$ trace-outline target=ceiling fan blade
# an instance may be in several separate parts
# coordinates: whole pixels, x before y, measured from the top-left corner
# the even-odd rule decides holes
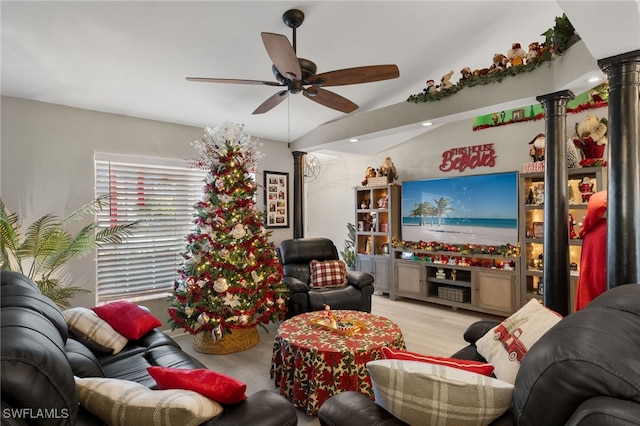
[[[264,45],[271,60],[279,72],[285,77],[291,80],[301,80],[302,76],[302,72],[296,53],[288,39],[283,35],[263,32],[261,34]]]
[[[318,74],[309,81],[310,84],[322,86],[335,86],[365,83],[393,79],[399,77],[399,70],[397,65],[378,65],[376,66],[367,66],[344,69]]]
[[[216,83],[239,84],[265,85],[274,86],[284,86],[284,84],[278,82],[264,81],[255,80],[235,79],[211,78],[190,77],[186,77],[186,81],[199,82]]]
[[[309,99],[322,105],[345,113],[349,113],[357,109],[358,105],[336,93],[317,87],[312,87],[302,91],[303,95]]]
[[[288,90],[278,92],[270,97],[257,108],[252,114],[261,114],[267,112],[272,109],[278,105],[288,97]]]

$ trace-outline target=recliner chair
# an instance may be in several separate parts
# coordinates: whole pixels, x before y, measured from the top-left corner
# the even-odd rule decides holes
[[[324,310],[324,304],[330,305],[332,309],[353,310],[371,312],[371,298],[374,291],[374,279],[371,274],[359,271],[347,271],[347,286],[317,289],[310,287],[310,261],[315,260],[321,261],[332,260],[339,260],[338,252],[332,241],[326,238],[300,238],[282,241],[277,251],[284,273],[284,281],[288,286],[290,293],[288,317],[311,311]]]

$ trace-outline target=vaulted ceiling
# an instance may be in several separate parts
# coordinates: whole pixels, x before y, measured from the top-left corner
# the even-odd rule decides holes
[[[64,1],[1,1],[2,39],[2,95],[11,96],[106,112],[201,127],[217,125],[227,120],[244,123],[246,131],[256,137],[292,143],[313,139],[321,142],[297,143],[307,150],[357,153],[359,149],[335,142],[348,138],[351,125],[376,116],[368,114],[405,103],[409,95],[421,92],[427,79],[437,80],[452,69],[456,83],[463,67],[478,68],[490,66],[493,53],[505,53],[515,41],[526,47],[532,41],[544,41],[543,32],[554,26],[554,19],[565,11],[582,38],[595,68],[595,60],[640,48],[640,0],[613,1],[211,1]],[[330,109],[298,94],[291,96],[266,114],[251,115],[256,107],[282,88],[265,85],[199,83],[186,81],[186,76],[276,81],[260,32],[273,32],[292,38],[292,30],[283,23],[282,14],[293,7],[303,11],[306,19],[297,31],[297,55],[317,63],[318,73],[366,65],[398,64],[400,77],[392,80],[329,88],[359,105],[357,111],[347,114]],[[389,134],[381,134],[382,142],[360,147],[367,153],[384,149],[392,138],[395,143],[425,130],[396,129],[391,124]],[[325,134],[317,129],[338,124],[340,130]]]

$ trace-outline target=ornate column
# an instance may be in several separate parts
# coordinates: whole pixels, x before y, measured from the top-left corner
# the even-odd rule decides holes
[[[304,237],[303,211],[304,189],[304,171],[305,157],[306,153],[301,151],[294,151],[292,154],[294,158],[293,196],[293,238],[300,238]]]
[[[628,283],[640,283],[640,49],[628,53],[604,59],[598,61],[599,66],[607,74],[609,81],[608,130],[608,189],[607,226],[607,288],[611,288]]]
[[[545,110],[545,133],[546,137],[545,158],[545,179],[543,240],[544,244],[543,263],[543,295],[544,305],[564,316],[570,312],[569,225],[567,187],[568,178],[567,163],[567,153],[566,106],[568,101],[574,98],[574,94],[567,90],[540,96],[536,98],[543,106]]]

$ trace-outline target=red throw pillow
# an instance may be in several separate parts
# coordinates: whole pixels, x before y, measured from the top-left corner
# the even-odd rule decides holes
[[[493,365],[476,361],[442,357],[421,355],[413,352],[397,350],[383,346],[382,350],[383,356],[387,359],[410,360],[452,367],[487,376],[491,376],[494,369]]]
[[[336,287],[346,285],[347,283],[347,277],[346,266],[344,262],[339,260],[334,260],[322,261],[312,260],[310,263],[310,286],[314,288]]]
[[[138,339],[153,329],[162,325],[159,319],[149,312],[134,303],[125,300],[121,300],[93,308],[94,312],[120,334],[132,340]]]
[[[173,389],[191,390],[216,401],[222,404],[233,404],[238,403],[246,399],[246,384],[232,377],[206,369],[183,369],[153,366],[146,369],[156,382],[160,390]]]

